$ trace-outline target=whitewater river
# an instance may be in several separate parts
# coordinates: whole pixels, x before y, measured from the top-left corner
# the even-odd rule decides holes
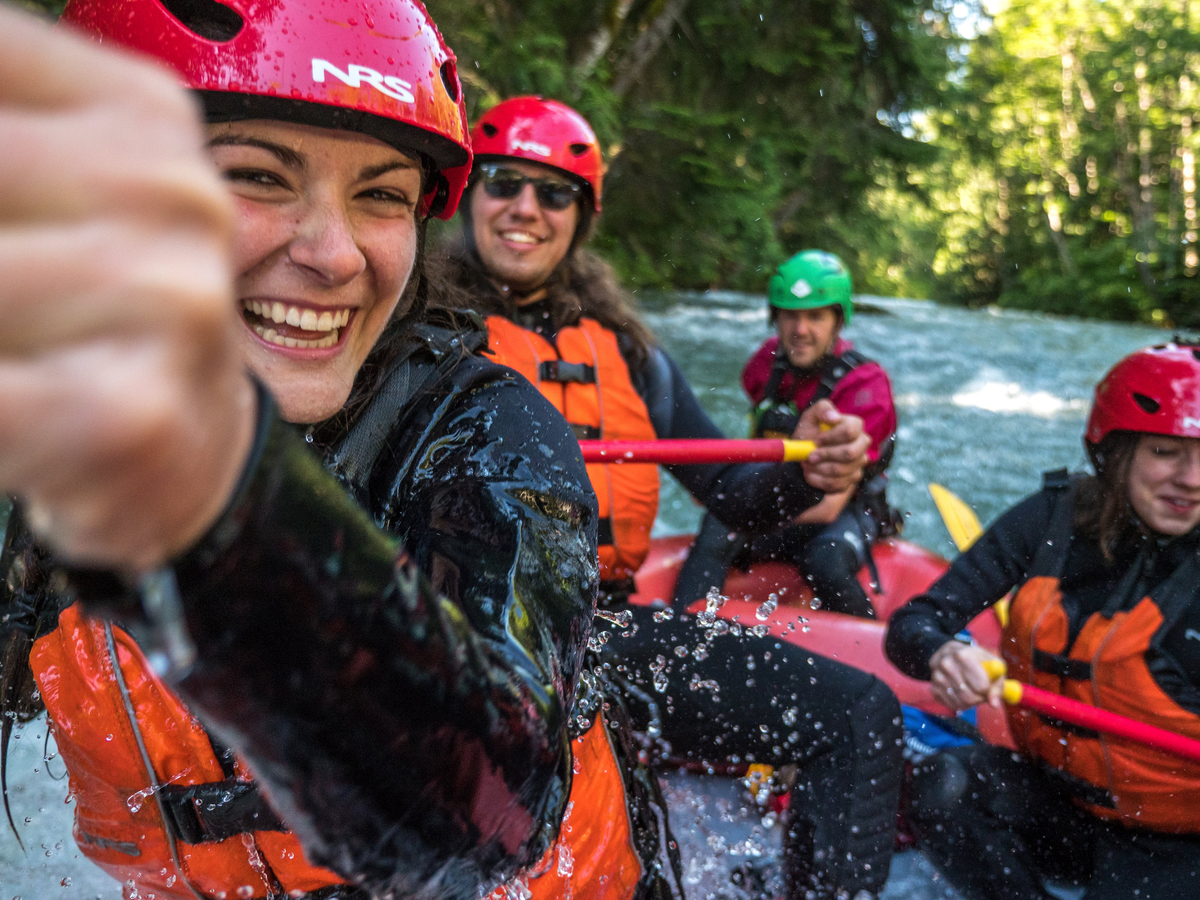
[[[997,311],[968,311],[916,301],[862,298],[874,309],[856,317],[846,333],[864,353],[882,362],[891,374],[900,420],[899,445],[891,470],[890,500],[907,512],[906,537],[948,556],[954,551],[926,490],[929,481],[941,482],[971,504],[985,524],[1014,501],[1037,488],[1042,470],[1065,465],[1081,468],[1085,460],[1080,438],[1093,384],[1119,357],[1138,347],[1169,337],[1160,330]],[[43,759],[46,729],[40,720],[17,732],[9,761],[8,780],[13,815],[27,847],[24,855],[5,825],[0,822],[0,900],[119,900],[120,887],[79,855],[70,836],[71,811],[60,759]],[[746,358],[768,334],[763,299],[737,293],[650,296],[641,300],[646,319],[691,380],[702,404],[729,435],[743,436],[746,430],[746,402],[736,378]],[[914,853],[897,856],[885,899],[927,900],[953,897]],[[694,530],[700,515],[696,506],[668,477],[656,533],[667,534]],[[713,835],[688,836],[702,853],[713,853]],[[713,895],[705,881],[688,895],[693,898]],[[693,831],[687,816],[681,816],[681,832]]]

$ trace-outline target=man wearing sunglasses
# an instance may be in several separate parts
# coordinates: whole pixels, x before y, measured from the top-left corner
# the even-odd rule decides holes
[[[504,101],[483,116],[471,133],[477,161],[462,205],[463,245],[450,253],[450,274],[487,318],[489,352],[536,384],[582,439],[723,438],[701,408],[683,375],[638,318],[609,266],[581,246],[600,207],[603,163],[597,139],[585,119],[567,106],[534,96]],[[635,627],[603,645],[611,671],[638,686],[629,694],[658,700],[655,712],[633,701],[630,711],[640,729],[656,724],[676,755],[697,761],[752,760],[779,766],[801,764],[784,849],[790,898],[872,895],[881,888],[888,872],[901,770],[898,703],[887,687],[871,676],[817,655],[780,655],[774,640],[703,631],[689,615],[667,619],[644,607],[627,607]],[[816,439],[819,450],[803,464],[668,466],[673,476],[722,521],[751,533],[766,532],[792,520],[827,494],[847,490],[859,480],[870,442],[858,417],[840,415],[827,400],[807,409],[795,435]],[[659,494],[658,471],[653,464],[587,467],[599,504],[601,605],[619,606],[634,589],[633,575],[647,555]],[[667,697],[652,688],[654,666],[668,677]],[[789,735],[788,742],[758,740],[760,726]],[[747,686],[746,661],[753,661],[758,684]],[[697,690],[689,684],[719,685],[719,691]],[[681,658],[676,649],[704,648]]]
[[[545,284],[552,273],[587,227],[577,202],[584,189],[580,184],[560,174],[552,173],[541,164],[517,159],[484,161],[476,166],[469,213],[473,226],[472,233],[478,255],[485,261],[491,276],[524,300],[534,292],[545,294]]]

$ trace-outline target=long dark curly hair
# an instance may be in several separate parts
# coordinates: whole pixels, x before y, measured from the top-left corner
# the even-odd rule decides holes
[[[1075,501],[1074,524],[1076,531],[1096,541],[1106,560],[1112,562],[1117,545],[1126,533],[1135,527],[1136,520],[1129,501],[1128,488],[1129,472],[1137,446],[1143,435],[1139,432],[1112,431],[1096,446],[1089,448],[1096,474],[1085,478],[1079,485]]]

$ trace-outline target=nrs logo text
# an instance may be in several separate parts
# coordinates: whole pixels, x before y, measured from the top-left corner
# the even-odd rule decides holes
[[[385,95],[404,103],[415,103],[411,83],[392,75],[385,75],[371,68],[353,63],[344,71],[326,60],[314,58],[312,62],[312,77],[315,82],[324,83],[326,74],[330,75],[350,87],[357,88],[367,84]]]

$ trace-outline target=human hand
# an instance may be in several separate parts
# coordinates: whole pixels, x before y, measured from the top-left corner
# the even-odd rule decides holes
[[[0,333],[0,489],[23,498],[33,530],[71,562],[140,571],[154,567],[197,540],[225,506],[250,449],[254,421],[255,391],[244,373],[236,332],[229,254],[233,220],[231,201],[203,148],[203,134],[194,104],[169,74],[154,65],[105,49],[5,6],[0,8],[0,307],[5,327]]]
[[[862,420],[856,416],[841,414],[829,400],[821,400],[804,410],[792,437],[797,440],[812,440],[816,447],[802,463],[806,481],[813,487],[828,494],[847,491],[861,480],[863,469],[867,463],[866,453],[871,443],[870,437],[864,433]]]
[[[985,701],[998,708],[1002,707],[1003,678],[993,680],[984,669],[984,663],[990,661],[1000,662],[997,656],[979,647],[956,640],[950,640],[937,649],[928,661],[931,671],[931,686],[934,697],[945,706],[957,712],[977,705]]]

